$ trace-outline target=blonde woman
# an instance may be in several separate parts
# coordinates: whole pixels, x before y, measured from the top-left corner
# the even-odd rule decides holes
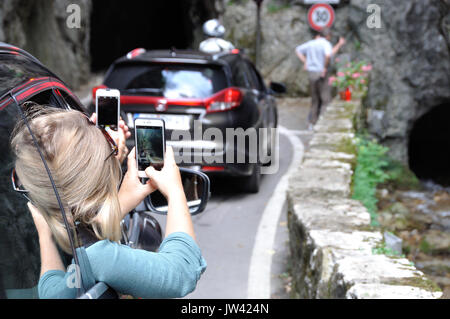
[[[167,148],[164,167],[160,172],[150,167],[145,170],[150,180],[144,185],[138,179],[134,147],[128,156],[127,170],[119,190],[121,175],[119,159],[123,159],[126,149],[124,141],[129,132],[122,122],[118,133],[120,150],[118,156],[112,156],[111,144],[107,136],[81,112],[39,107],[30,118],[30,125],[51,171],[70,222],[91,229],[98,241],[86,249],[87,254],[95,280],[104,282],[119,293],[144,298],[165,298],[182,297],[194,290],[197,282],[206,267],[206,263],[196,242],[192,223],[172,148]],[[57,250],[57,244],[67,253],[71,253],[67,234],[53,189],[37,150],[26,127],[19,123],[14,131],[11,143],[16,156],[15,169],[18,177],[28,194],[31,202],[28,206],[32,214],[39,236],[41,259],[41,271],[38,289],[40,298],[76,298],[77,289],[66,284],[70,274],[66,272]],[[147,196],[158,188],[168,201],[168,210],[165,237],[157,253],[134,249],[116,242],[120,239],[120,221]]]

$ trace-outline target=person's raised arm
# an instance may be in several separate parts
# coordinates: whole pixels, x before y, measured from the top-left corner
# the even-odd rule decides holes
[[[334,56],[346,42],[345,38],[341,37],[340,38],[338,42],[332,49],[332,54],[330,55]]]
[[[41,268],[40,277],[42,277],[47,271],[52,270],[60,270],[65,271],[65,269],[61,259],[55,242],[54,241],[50,228],[45,220],[37,208],[30,203],[27,203],[28,207],[31,213],[38,233],[40,248],[41,264]]]

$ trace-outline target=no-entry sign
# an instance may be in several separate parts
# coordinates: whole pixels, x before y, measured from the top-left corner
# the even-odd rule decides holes
[[[316,30],[320,30],[326,27],[331,27],[334,21],[335,15],[333,8],[327,4],[319,3],[321,4],[316,4],[311,7],[308,12],[308,21],[311,27]]]

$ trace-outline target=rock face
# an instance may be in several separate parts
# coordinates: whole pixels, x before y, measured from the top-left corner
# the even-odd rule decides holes
[[[0,40],[17,46],[26,50],[35,56],[43,63],[72,87],[77,87],[89,78],[89,35],[91,2],[87,0],[60,0],[56,1],[50,0],[33,1],[23,0],[3,0],[0,4]],[[66,22],[74,11],[67,11],[70,4],[78,5],[80,9],[80,28],[70,28]]]
[[[314,134],[301,166],[289,179],[288,197],[288,221],[293,280],[292,285],[293,297],[299,298],[439,298],[442,294],[437,286],[431,282],[405,258],[394,258],[374,253],[374,249],[380,245],[384,236],[378,231],[370,229],[370,215],[365,207],[358,201],[350,199],[350,186],[355,153],[349,145],[353,142],[354,120],[361,106],[358,102],[348,103],[334,101],[321,116],[314,129]]]
[[[364,104],[367,110],[367,123],[370,132],[391,148],[391,155],[404,162],[408,162],[408,139],[415,121],[427,112],[441,104],[450,104],[450,1],[430,1],[416,0],[391,2],[375,1],[361,1],[350,8],[349,22],[357,26],[364,44],[361,48],[360,55],[373,62],[374,67],[367,97]],[[364,22],[355,18],[365,9],[364,2],[378,3],[382,9],[382,28],[377,30],[360,27]]]
[[[391,155],[404,162],[408,163],[408,137],[415,121],[421,116],[439,104],[450,104],[450,0],[406,0],[396,1],[374,0],[351,0],[342,2],[335,8],[336,18],[333,27],[334,36],[331,42],[336,43],[338,34],[344,36],[347,42],[339,54],[341,59],[362,60],[371,61],[373,68],[368,94],[364,102],[365,110],[363,114],[370,132],[391,149]],[[308,95],[308,84],[306,75],[294,52],[295,46],[313,38],[307,20],[308,6],[302,5],[300,1],[264,1],[261,18],[262,30],[261,62],[260,69],[266,79],[286,83],[289,93],[295,95]],[[256,7],[254,1],[233,1],[232,5],[227,6],[223,19],[225,25],[228,29],[227,38],[241,48],[245,48],[251,57],[254,56]],[[370,28],[368,22],[375,11],[368,10],[370,4],[376,4],[380,10],[381,28]]]

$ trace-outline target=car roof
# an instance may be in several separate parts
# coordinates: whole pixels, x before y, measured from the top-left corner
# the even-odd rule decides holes
[[[238,53],[233,53],[229,52],[216,54],[210,54],[195,50],[150,50],[142,53],[132,58],[128,58],[126,55],[116,60],[114,64],[146,62],[162,62],[183,63],[206,64],[216,64],[223,65],[229,63],[228,59],[224,59],[225,56],[235,56],[237,59]]]
[[[6,93],[23,83],[28,81],[32,78],[39,77],[51,77],[56,79],[63,83],[63,81],[46,67],[36,58],[27,52],[10,44],[0,42],[0,98]]]

